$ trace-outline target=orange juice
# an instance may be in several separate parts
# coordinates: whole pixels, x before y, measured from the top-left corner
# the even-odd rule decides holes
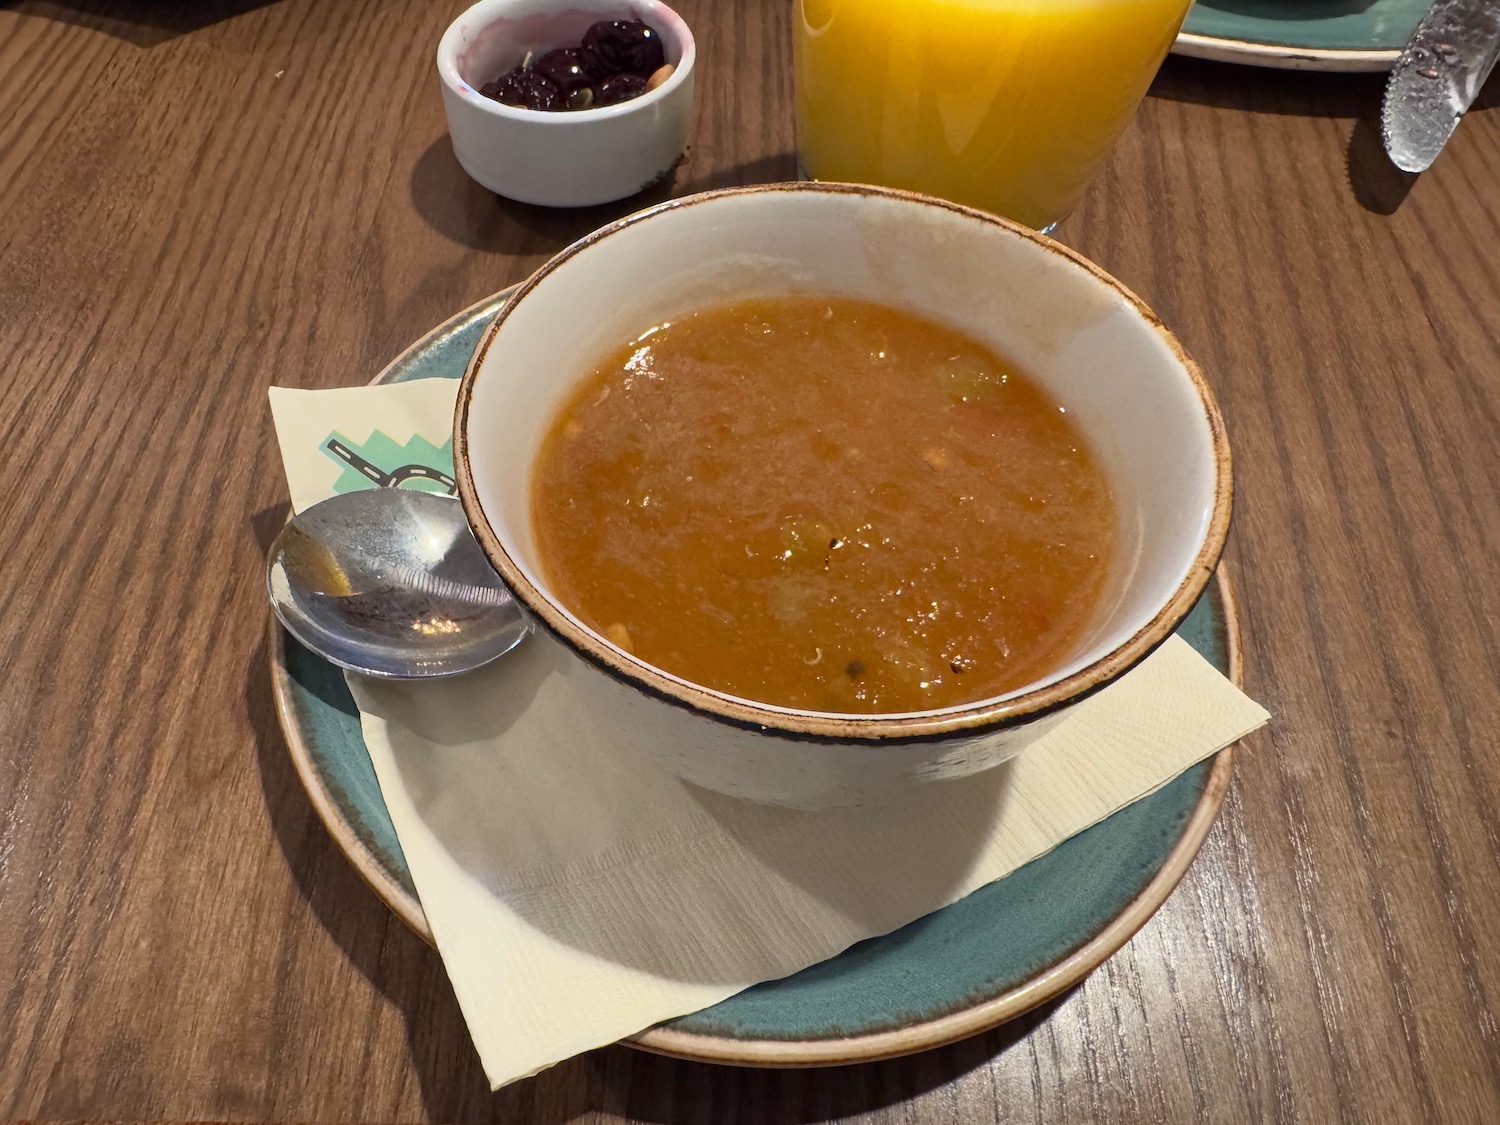
[[[1191,0],[798,0],[794,32],[799,156],[805,173],[815,179],[863,182],[916,190],[980,207],[1041,229],[1057,221],[1073,207],[1101,158],[1126,125],[1176,36]]]

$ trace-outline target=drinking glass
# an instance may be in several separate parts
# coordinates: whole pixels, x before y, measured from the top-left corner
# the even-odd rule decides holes
[[[1071,210],[1106,152],[1128,123],[1180,28],[1191,0],[797,0],[794,24],[798,149],[802,173],[809,178],[870,183],[915,190],[985,209],[1039,229],[1048,229]]]

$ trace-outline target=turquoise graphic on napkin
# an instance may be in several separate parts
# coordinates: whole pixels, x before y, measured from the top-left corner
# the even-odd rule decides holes
[[[439,447],[420,435],[414,435],[406,444],[399,444],[382,431],[375,430],[364,443],[354,443],[334,430],[322,444],[321,450],[345,467],[334,485],[334,491],[340,494],[373,487],[403,487],[413,490],[451,495],[457,492],[457,483],[453,476],[452,437]]]

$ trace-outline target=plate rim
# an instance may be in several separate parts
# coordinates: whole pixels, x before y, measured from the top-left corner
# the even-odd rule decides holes
[[[1400,55],[1400,49],[1317,48],[1246,40],[1181,31],[1170,52],[1176,55],[1265,68],[1348,73],[1389,71]]]
[[[677,1030],[663,1023],[618,1041],[636,1049],[685,1060],[755,1067],[792,1068],[844,1065],[886,1059],[933,1049],[988,1031],[1037,1007],[1076,984],[1124,946],[1167,900],[1191,866],[1215,821],[1232,777],[1233,744],[1218,752],[1201,796],[1167,857],[1146,885],[1101,929],[1080,946],[1019,985],[957,1011],[907,1027],[820,1040],[745,1039]],[[268,660],[274,707],[295,770],[319,819],[349,863],[388,909],[429,946],[436,946],[419,900],[393,879],[357,835],[320,776],[296,714],[293,686],[286,659],[286,632],[268,612]],[[467,307],[420,336],[388,362],[369,384],[384,384],[416,355],[473,319],[497,309],[518,286],[513,284]],[[1212,580],[1223,607],[1229,680],[1242,688],[1244,663],[1237,595],[1226,564],[1221,558]]]

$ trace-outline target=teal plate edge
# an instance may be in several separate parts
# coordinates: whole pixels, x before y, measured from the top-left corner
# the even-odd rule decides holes
[[[1424,0],[1200,0],[1190,9],[1172,52],[1223,61],[1280,68],[1333,71],[1388,71],[1430,4]]]
[[[657,1026],[627,1040],[631,1045],[680,1057],[753,1065],[831,1065],[920,1051],[994,1026],[1061,992],[1116,951],[1159,907],[1189,865],[1216,813],[1230,774],[1227,750],[1002,879],[891,934],[868,940],[793,976],[752,987],[710,1008]],[[270,646],[274,695],[293,761],[317,811],[352,864],[393,911],[426,940],[432,940],[362,737],[359,716],[341,671],[304,648],[272,621]],[[458,377],[508,290],[469,308],[416,342],[388,366],[375,382]],[[1217,668],[1239,678],[1233,597],[1221,570],[1177,632]]]

